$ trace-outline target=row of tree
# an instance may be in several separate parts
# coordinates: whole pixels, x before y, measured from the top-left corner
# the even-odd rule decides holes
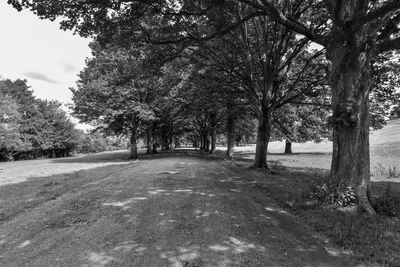
[[[92,121],[106,130],[117,132],[130,132],[133,145],[139,129],[144,129],[150,145],[158,137],[166,150],[181,133],[190,134],[206,150],[214,151],[217,131],[226,127],[229,158],[232,150],[232,140],[238,120],[250,121],[254,118],[258,119],[255,167],[267,167],[267,145],[274,134],[295,139],[302,130],[309,136],[325,137],[325,133],[332,132],[333,148],[331,180],[338,187],[352,186],[357,194],[359,207],[370,213],[374,213],[368,199],[370,185],[369,136],[370,126],[378,127],[384,123],[383,117],[392,103],[397,79],[393,68],[399,61],[394,51],[400,48],[400,2],[396,0],[351,0],[345,1],[323,0],[277,0],[273,1],[243,0],[212,1],[204,0],[182,1],[136,0],[116,1],[29,0],[8,0],[16,9],[29,8],[42,18],[54,19],[60,16],[62,29],[73,29],[83,36],[95,36],[94,59],[89,61],[74,92],[76,114],[84,120]],[[82,103],[85,98],[90,102],[93,98],[92,104]],[[131,156],[136,157],[134,144]],[[90,117],[94,110],[100,112]]]
[[[68,156],[72,153],[90,153],[108,150],[126,148],[126,142],[122,139],[114,137],[104,138],[100,133],[92,134],[86,134],[82,131],[76,129],[59,102],[43,100],[35,98],[32,92],[27,85],[25,80],[0,80],[0,161],[34,158],[64,157]]]

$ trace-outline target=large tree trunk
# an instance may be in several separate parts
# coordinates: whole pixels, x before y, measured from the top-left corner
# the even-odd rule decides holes
[[[332,95],[332,106],[333,114],[332,118],[333,132],[333,150],[331,170],[331,176],[336,186],[341,187],[351,186],[355,189],[358,199],[358,207],[366,211],[370,214],[375,214],[368,198],[370,187],[370,166],[369,143],[369,100],[370,60],[371,56],[368,48],[368,44],[359,44],[354,40],[363,39],[359,37],[354,39],[353,44],[349,41],[345,47],[340,43],[328,48],[328,57],[332,63],[331,77]]]
[[[216,115],[214,114],[212,114],[211,117],[211,145],[210,154],[211,154],[215,151],[216,147],[216,123],[215,119]]]
[[[284,155],[285,154],[292,154],[292,143],[290,141],[286,140],[285,145]]]
[[[151,130],[149,127],[146,131],[146,137],[147,145],[146,143],[147,149],[146,154],[151,154],[152,152],[152,146],[151,142],[152,142]]]
[[[152,135],[152,153],[158,153],[157,150],[157,140],[156,135],[157,137],[157,132],[155,127],[153,124]]]
[[[152,153],[158,153],[157,150],[157,141],[153,135],[152,148]]]
[[[138,159],[137,145],[136,134],[136,129],[132,129],[131,131],[130,144],[130,159],[134,159],[134,160]]]
[[[214,127],[211,131],[211,145],[210,154],[213,154],[214,150],[215,152],[216,146],[216,130]]]
[[[204,150],[205,152],[209,152],[210,150],[210,142],[208,134],[208,132],[204,134]]]
[[[235,119],[233,115],[232,114],[228,114],[227,123],[227,150],[224,158],[229,160],[233,159],[234,147],[235,142],[234,138],[235,132]]]
[[[200,134],[200,150],[204,150],[204,146],[205,148],[204,143],[204,136],[202,132]]]
[[[267,153],[270,136],[271,124],[271,112],[269,108],[268,109],[268,104],[262,104],[259,113],[259,124],[257,130],[257,139],[255,157],[254,168],[268,168],[267,163]]]

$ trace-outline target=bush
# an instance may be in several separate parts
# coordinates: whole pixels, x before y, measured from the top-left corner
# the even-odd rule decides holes
[[[333,205],[338,207],[342,207],[353,206],[357,204],[357,199],[356,194],[354,188],[350,187],[351,186],[345,187],[337,187],[330,183],[323,183],[323,184],[315,186],[312,190],[308,197],[310,200],[315,201],[321,204],[329,205]]]

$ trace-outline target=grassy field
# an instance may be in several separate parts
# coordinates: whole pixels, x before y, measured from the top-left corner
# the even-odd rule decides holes
[[[42,177],[66,173],[70,173],[82,170],[87,170],[106,166],[126,164],[129,163],[128,157],[130,152],[125,151],[120,151],[106,152],[94,154],[82,155],[71,158],[48,159],[5,162],[0,162],[0,186],[13,183],[18,183],[23,182],[30,178]]]
[[[394,181],[400,177],[400,119],[396,120],[388,121],[387,125],[382,129],[372,132],[370,136],[370,147],[372,180],[378,181],[382,179]],[[292,146],[293,154],[289,155],[282,154],[285,146],[284,142],[275,141],[270,143],[268,151],[268,160],[276,164],[280,164],[287,167],[304,168],[313,168],[329,170],[331,162],[332,143],[328,141],[319,143],[309,142],[299,144],[295,142]],[[235,147],[236,155],[245,159],[254,159],[255,145],[251,146]],[[219,147],[218,150],[225,150],[225,147]]]

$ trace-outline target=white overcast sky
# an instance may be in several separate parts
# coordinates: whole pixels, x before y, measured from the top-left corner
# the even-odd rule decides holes
[[[13,80],[18,79],[27,79],[29,85],[34,92],[35,96],[42,99],[54,99],[64,103],[71,103],[71,95],[69,87],[74,87],[79,71],[83,69],[86,58],[91,56],[88,45],[91,40],[82,38],[77,35],[73,35],[72,32],[60,30],[58,23],[39,19],[29,11],[18,12],[8,5],[5,0],[0,0],[0,77],[4,79],[8,78]]]

